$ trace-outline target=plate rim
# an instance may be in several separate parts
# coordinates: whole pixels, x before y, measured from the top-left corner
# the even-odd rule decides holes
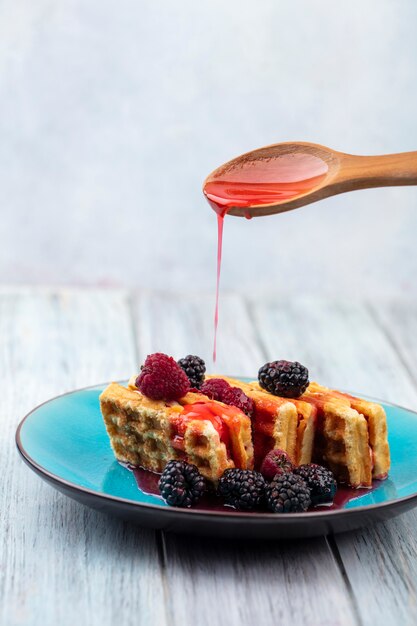
[[[145,503],[104,493],[78,485],[59,476],[49,471],[32,458],[24,448],[21,438],[21,430],[30,416],[43,406],[63,397],[84,391],[93,390],[110,384],[110,382],[104,382],[71,390],[50,398],[31,409],[20,421],[17,427],[15,435],[15,442],[19,453],[24,462],[38,475],[45,478],[47,482],[62,486],[71,491],[81,493],[87,496],[137,509],[144,509],[156,511],[168,515],[172,513],[187,517],[208,518],[213,521],[227,521],[250,520],[261,522],[285,523],[290,521],[313,520],[318,522],[341,517],[350,517],[360,514],[382,509],[386,510],[417,499],[417,492],[394,500],[360,506],[349,509],[342,509],[326,510],[326,506],[316,511],[311,511],[294,513],[276,514],[269,512],[247,511],[240,511],[231,508],[230,512],[226,511],[186,508],[172,506],[162,507],[156,504]],[[368,398],[373,401],[404,410],[417,416],[417,410],[410,409],[401,405],[363,394]],[[126,383],[126,379],[112,381],[120,384]],[[234,378],[249,378],[241,376],[234,376]],[[345,391],[354,396],[354,392]]]

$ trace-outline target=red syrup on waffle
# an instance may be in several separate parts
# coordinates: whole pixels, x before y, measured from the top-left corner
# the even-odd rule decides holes
[[[349,501],[354,500],[368,494],[379,486],[380,481],[374,480],[371,488],[364,488],[354,489],[344,485],[339,485],[333,502],[310,507],[308,512],[324,512],[336,510],[342,510]],[[122,464],[125,468],[130,470],[133,474],[138,487],[144,494],[156,496],[161,498],[158,485],[160,475],[142,468]],[[202,498],[198,504],[192,507],[194,509],[208,511],[222,511],[232,513],[236,510],[231,507],[222,504],[219,498],[216,497],[214,493],[208,493]]]
[[[325,176],[328,170],[328,164],[319,157],[306,153],[287,153],[274,156],[243,159],[239,158],[215,170],[205,181],[203,191],[208,201],[217,214],[218,231],[216,294],[214,324],[213,362],[217,359],[217,337],[219,314],[219,290],[221,270],[223,232],[224,218],[230,209],[235,207],[246,209],[253,207],[279,203],[295,198],[308,192],[319,184]],[[249,220],[253,214],[248,210],[245,215]]]

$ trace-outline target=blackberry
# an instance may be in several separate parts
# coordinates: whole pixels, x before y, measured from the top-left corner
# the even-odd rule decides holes
[[[266,483],[262,475],[258,472],[249,470],[231,469],[226,469],[219,482],[217,492],[220,497],[223,498],[224,502],[240,510],[251,510],[257,508],[263,503]]]
[[[277,475],[266,489],[266,503],[269,510],[276,513],[289,513],[306,511],[311,503],[310,490],[305,481],[298,475],[291,473],[287,473],[282,475]]]
[[[259,470],[266,480],[272,481],[276,475],[291,473],[293,469],[293,465],[289,456],[288,453],[280,449],[272,449],[265,457]]]
[[[308,369],[296,361],[292,362],[283,360],[266,363],[260,368],[258,374],[258,379],[261,387],[273,394],[285,397],[295,398],[301,396],[307,388],[309,384],[308,373]]]
[[[178,361],[178,364],[183,370],[186,374],[190,382],[191,387],[199,389],[204,379],[206,368],[204,360],[197,356],[193,355],[188,355]]]
[[[337,484],[333,474],[328,468],[315,464],[305,464],[294,469],[294,473],[301,477],[307,484],[311,491],[311,500],[314,505],[332,502],[337,490]]]
[[[182,461],[170,460],[166,466],[162,474],[158,484],[161,495],[166,502],[171,506],[184,507],[189,507],[194,504],[200,499],[204,492],[206,487],[205,480],[196,466]]]

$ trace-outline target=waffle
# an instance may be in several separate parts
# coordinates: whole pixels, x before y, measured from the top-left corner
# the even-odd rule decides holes
[[[188,393],[178,402],[153,401],[137,391],[112,382],[102,393],[100,397],[101,410],[113,450],[117,459],[122,462],[134,466],[139,466],[157,473],[162,472],[169,460],[184,460],[195,465],[208,480],[216,483],[226,469],[236,467],[243,469],[253,469],[253,450],[250,419],[238,409],[217,402],[209,401],[203,394]],[[202,403],[214,405],[220,417],[222,430],[216,429],[211,420],[193,416],[190,405],[198,408]],[[223,431],[228,435],[226,440],[221,435]]]
[[[315,462],[323,463],[330,467],[339,482],[346,483],[353,487],[370,487],[373,479],[383,479],[387,477],[390,464],[385,411],[380,405],[356,398],[335,390],[329,389],[313,382],[299,400],[287,399],[296,406],[298,411],[304,411],[305,404],[311,405],[315,413],[315,431],[312,457]],[[249,386],[261,390],[258,382],[252,382]]]
[[[131,379],[127,388],[113,382],[100,396],[101,409],[114,452],[119,461],[160,473],[170,459],[184,460],[197,466],[206,478],[216,483],[226,469],[236,467],[247,470],[259,466],[266,454],[273,448],[285,449],[294,463],[298,465],[314,461],[329,466],[338,480],[354,487],[370,487],[373,479],[383,479],[387,477],[390,465],[390,459],[385,411],[380,405],[327,388],[312,382],[301,398],[295,399],[278,397],[262,389],[257,381],[246,383],[226,376],[207,376],[207,378],[221,378],[240,389],[253,400],[255,409],[252,426],[249,418],[237,408],[212,401],[202,394],[190,392],[177,402],[154,401],[141,394],[134,385],[135,377]],[[199,414],[199,406],[213,406],[220,422]]]
[[[312,405],[301,401],[296,402],[273,395],[260,388],[257,383],[245,383],[239,380],[223,376],[209,376],[205,378],[222,378],[233,386],[238,387],[249,397],[253,400],[255,410],[252,424],[256,466],[260,464],[265,455],[272,449],[277,448],[285,450],[296,465],[311,463],[312,457],[316,410]]]
[[[385,410],[379,405],[312,383],[300,399],[282,398],[274,395],[262,389],[257,381],[246,383],[222,376],[232,385],[240,387],[254,402],[255,412],[253,423],[253,433],[255,452],[255,460],[258,465],[265,454],[274,447],[284,449],[297,465],[313,461],[326,464],[333,471],[338,481],[356,487],[370,487],[373,479],[386,479],[390,465]],[[293,404],[296,410],[296,433],[294,442],[294,414],[287,409],[287,404]],[[270,436],[274,431],[277,436]]]
[[[315,460],[323,462],[332,470],[338,482],[346,483],[355,488],[364,487],[370,487],[372,483],[372,457],[369,445],[369,439],[366,419],[346,402],[327,395],[310,393],[308,391],[302,396],[305,401],[311,403],[317,410],[318,419],[314,453]]]
[[[329,397],[350,406],[351,408],[364,417],[367,423],[367,428],[372,458],[372,477],[375,479],[386,479],[390,466],[390,455],[387,432],[387,424],[385,411],[382,406],[376,403],[367,401],[335,390],[328,389],[313,382],[309,385],[308,394],[314,395],[321,394],[325,394]]]

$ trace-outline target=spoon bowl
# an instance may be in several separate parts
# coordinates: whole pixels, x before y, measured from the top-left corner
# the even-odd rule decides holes
[[[376,187],[417,184],[417,152],[411,152],[378,156],[357,156],[344,153],[316,144],[305,142],[285,142],[260,148],[241,155],[214,170],[205,180],[203,190],[210,204],[221,215],[227,214],[249,218],[285,212],[331,196],[353,190]]]

